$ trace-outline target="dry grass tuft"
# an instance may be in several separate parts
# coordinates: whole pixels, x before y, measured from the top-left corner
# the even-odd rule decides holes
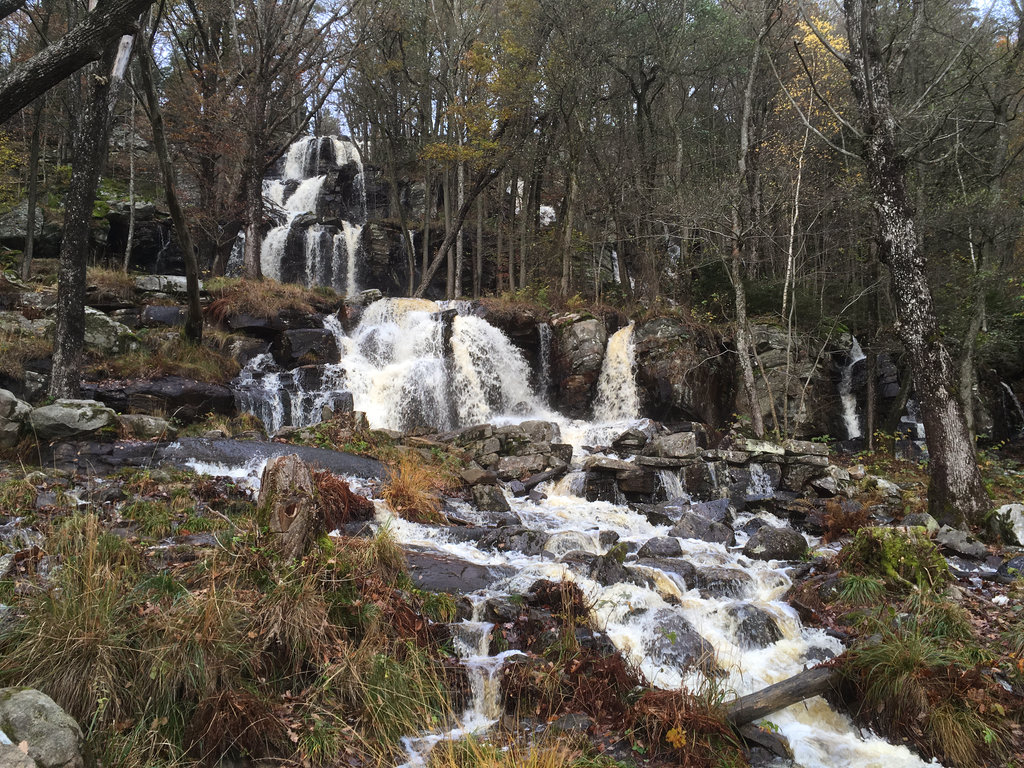
[[[326,470],[316,470],[313,474],[318,493],[321,512],[327,532],[334,530],[349,522],[360,522],[372,519],[375,512],[373,502],[365,497],[351,491],[346,481]]]
[[[226,384],[238,374],[240,367],[234,359],[205,345],[195,345],[186,341],[180,333],[174,332],[171,336],[161,337],[150,334],[144,335],[142,349],[118,357],[99,360],[91,366],[90,373],[94,376],[105,378],[145,378],[168,375],[176,375],[199,381]]]
[[[218,278],[207,282],[204,286],[213,299],[207,310],[208,317],[216,324],[222,324],[230,315],[245,314],[264,319],[272,319],[284,312],[307,313],[335,311],[341,304],[341,298],[328,289],[311,289],[295,284],[281,283],[268,279],[257,281]]]
[[[96,267],[88,267],[87,272],[87,287],[95,292],[94,299],[105,301],[131,301],[135,294],[135,285],[131,275],[121,270]]]
[[[398,516],[417,522],[439,524],[446,524],[447,520],[441,511],[442,504],[439,493],[445,486],[446,480],[436,469],[428,464],[417,454],[411,452],[403,455],[391,465],[389,478],[382,491],[382,496]]]
[[[440,742],[431,752],[428,759],[428,768],[566,768],[577,764],[586,755],[583,746],[564,736],[544,734],[535,740],[515,741],[506,744],[499,741],[484,741],[471,735],[463,739]]]
[[[35,360],[41,360],[51,357],[53,353],[53,346],[51,340],[45,337],[10,331],[0,331],[0,375],[6,376],[17,379],[24,377],[26,363]]]
[[[845,535],[855,533],[867,524],[869,519],[869,509],[866,505],[856,504],[847,505],[837,499],[828,499],[825,504],[824,523],[826,528],[823,539],[824,543],[829,543],[836,540]]]

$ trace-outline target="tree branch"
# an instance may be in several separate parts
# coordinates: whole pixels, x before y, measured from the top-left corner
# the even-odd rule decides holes
[[[139,17],[153,0],[109,0],[100,4],[87,18],[55,43],[48,46],[27,61],[13,68],[0,82],[0,123],[4,122],[28,104],[87,64],[102,57],[107,46],[111,41],[135,29]]]

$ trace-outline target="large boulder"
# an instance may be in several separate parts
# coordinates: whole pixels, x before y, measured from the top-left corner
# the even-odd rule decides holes
[[[747,542],[743,550],[743,555],[756,560],[780,560],[791,561],[800,559],[807,553],[807,542],[801,534],[790,528],[779,528],[769,525],[765,525],[756,531]]]
[[[116,413],[102,403],[94,400],[59,399],[52,404],[33,409],[28,416],[29,423],[37,438],[42,441],[81,437],[93,434],[103,429],[117,427]]]
[[[568,414],[574,416],[584,416],[591,401],[604,359],[607,337],[605,325],[601,320],[591,318],[559,323],[555,341],[554,370],[558,405]]]
[[[124,354],[138,348],[138,337],[126,326],[103,313],[91,307],[85,307],[85,334],[84,339],[87,347],[106,356],[114,356]],[[52,318],[46,321],[46,333],[52,335],[56,323]]]
[[[29,404],[19,399],[8,390],[0,389],[0,448],[10,448],[17,444],[21,430],[29,415],[31,408]]]
[[[81,768],[84,764],[82,755],[83,735],[80,725],[50,698],[38,690],[23,688],[0,688],[0,729],[16,746],[23,742],[27,745],[28,755],[38,768]],[[18,765],[17,761],[9,763],[5,756],[0,756],[0,765]]]
[[[319,363],[339,363],[340,353],[335,336],[327,329],[295,329],[284,331],[277,336],[272,345],[271,350],[275,360],[281,365],[290,368],[300,365]]]
[[[26,199],[10,210],[0,215],[0,245],[18,250],[23,250],[28,228],[28,203]],[[35,236],[39,237],[43,235],[44,219],[44,212],[42,207],[37,206],[34,224]]]
[[[736,377],[731,355],[722,354],[729,349],[724,339],[716,333],[702,330],[695,330],[675,318],[659,317],[636,325],[633,335],[637,373],[636,377],[644,412],[662,422],[697,421],[721,428],[729,421],[732,412]]]

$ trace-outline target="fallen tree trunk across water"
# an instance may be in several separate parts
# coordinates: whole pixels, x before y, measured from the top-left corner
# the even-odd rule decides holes
[[[767,687],[759,691],[741,697],[725,705],[727,719],[735,726],[741,726],[752,722],[793,704],[825,693],[832,689],[834,679],[837,673],[834,668],[818,666],[806,670],[783,681]]]

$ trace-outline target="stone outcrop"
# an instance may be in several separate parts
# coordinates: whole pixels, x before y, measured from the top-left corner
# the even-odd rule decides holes
[[[109,381],[83,387],[83,394],[87,394],[120,412],[137,413],[174,417],[184,422],[194,421],[208,414],[214,413],[232,417],[237,413],[233,391],[225,386],[193,380],[178,376],[165,376],[157,378],[134,381]]]
[[[494,471],[499,479],[507,481],[516,480],[526,480],[534,475],[552,470],[563,471],[567,469],[572,457],[572,446],[558,442],[561,438],[557,424],[540,421],[527,421],[520,424],[497,427],[488,424],[467,428],[450,436],[454,445],[480,468]]]
[[[633,332],[636,360],[636,379],[641,396],[643,412],[663,422],[698,421],[720,429],[731,419],[736,378],[734,359],[725,340],[714,332],[694,330],[675,318],[661,317],[637,324]]]
[[[604,358],[607,340],[607,332],[604,322],[595,318],[582,318],[578,316],[555,318],[553,324],[555,328],[553,371],[557,404],[562,411],[571,416],[584,418],[591,405]]]
[[[49,697],[40,691],[26,688],[0,688],[0,729],[14,745],[0,752],[0,764],[16,766],[18,758],[10,753],[11,749],[19,751],[19,745],[24,744],[27,749],[28,764],[40,768],[82,768],[84,764],[82,753],[84,741],[82,731],[78,723]]]
[[[783,328],[770,325],[753,325],[751,329],[756,351],[755,370],[765,372],[755,377],[757,399],[767,428],[773,424],[773,417],[788,424],[790,433],[798,437],[811,437],[829,434],[838,410],[838,401],[827,355],[820,356],[813,340],[799,335],[790,340]],[[736,389],[734,409],[737,414],[749,417],[749,407],[741,388]]]
[[[95,434],[101,430],[115,428],[117,424],[116,413],[102,403],[95,400],[59,399],[52,404],[33,409],[28,416],[29,425],[37,438],[42,441],[83,437]]]
[[[21,431],[29,416],[31,406],[18,398],[8,390],[0,389],[0,448],[9,448],[15,446],[18,442]]]

